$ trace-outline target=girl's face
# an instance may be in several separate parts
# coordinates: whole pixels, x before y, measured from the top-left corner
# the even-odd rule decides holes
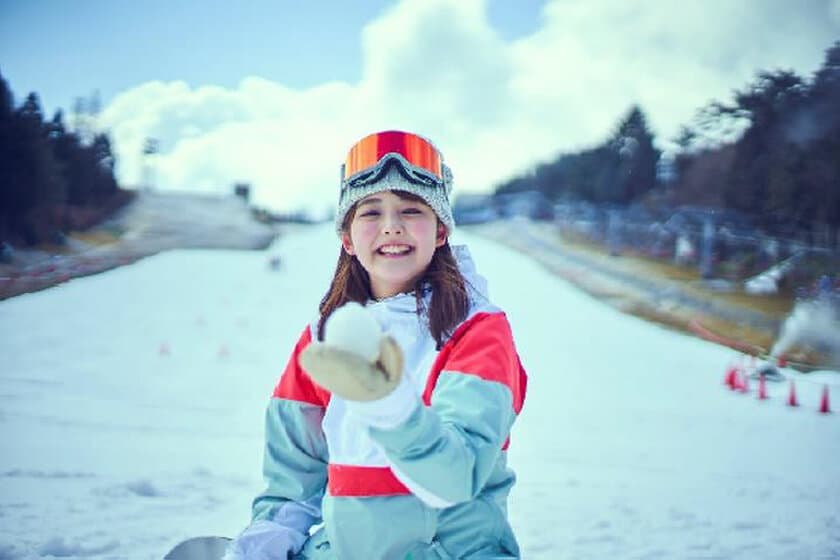
[[[370,195],[357,203],[349,230],[342,233],[342,244],[346,252],[356,257],[370,277],[371,289],[375,298],[379,299],[412,290],[415,284],[430,263],[436,249],[446,242],[446,227],[439,222],[433,210],[423,202],[402,198],[389,190]]]

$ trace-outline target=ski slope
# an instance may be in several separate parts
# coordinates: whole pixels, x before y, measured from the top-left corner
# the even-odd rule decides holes
[[[292,347],[326,290],[339,248],[329,225],[300,229],[262,252],[180,250],[164,253],[135,264],[0,303],[0,559],[81,558],[159,559],[176,542],[198,534],[234,535],[247,523],[251,499],[261,489],[263,409]],[[509,460],[519,477],[510,499],[510,515],[526,559],[646,558],[840,558],[840,415],[816,413],[822,384],[831,384],[834,410],[840,408],[840,373],[826,372],[805,375],[784,371],[796,380],[802,407],[785,407],[787,384],[772,384],[767,402],[723,389],[724,371],[736,356],[732,351],[621,314],[556,279],[524,256],[459,231],[453,242],[467,242],[496,302],[507,311],[530,382],[525,407],[512,436]],[[282,257],[279,271],[267,266],[273,256]]]

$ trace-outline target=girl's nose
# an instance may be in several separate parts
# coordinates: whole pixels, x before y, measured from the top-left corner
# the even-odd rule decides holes
[[[402,233],[403,227],[401,217],[399,213],[389,213],[386,214],[383,226],[383,232],[386,234],[398,234]]]

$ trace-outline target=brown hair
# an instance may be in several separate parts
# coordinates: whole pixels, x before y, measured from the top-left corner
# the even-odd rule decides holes
[[[414,287],[414,293],[417,304],[417,314],[427,313],[430,332],[439,351],[445,340],[466,317],[469,309],[469,299],[464,278],[459,270],[448,241],[436,249],[431,260],[424,273],[418,280]],[[317,340],[323,340],[325,323],[334,310],[350,301],[354,301],[363,304],[374,298],[371,291],[369,275],[355,257],[349,254],[341,248],[332,282],[319,307],[320,315],[317,332]],[[407,192],[395,190],[394,194],[404,199],[426,204],[422,198]],[[345,217],[341,231],[348,231],[356,210],[355,204]],[[426,286],[431,288],[431,298],[428,309],[424,309],[423,293]]]

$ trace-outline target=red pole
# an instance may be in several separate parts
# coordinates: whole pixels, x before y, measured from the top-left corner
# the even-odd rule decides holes
[[[759,384],[757,398],[760,400],[764,400],[768,399],[766,388],[766,380],[763,374],[759,376]]]

